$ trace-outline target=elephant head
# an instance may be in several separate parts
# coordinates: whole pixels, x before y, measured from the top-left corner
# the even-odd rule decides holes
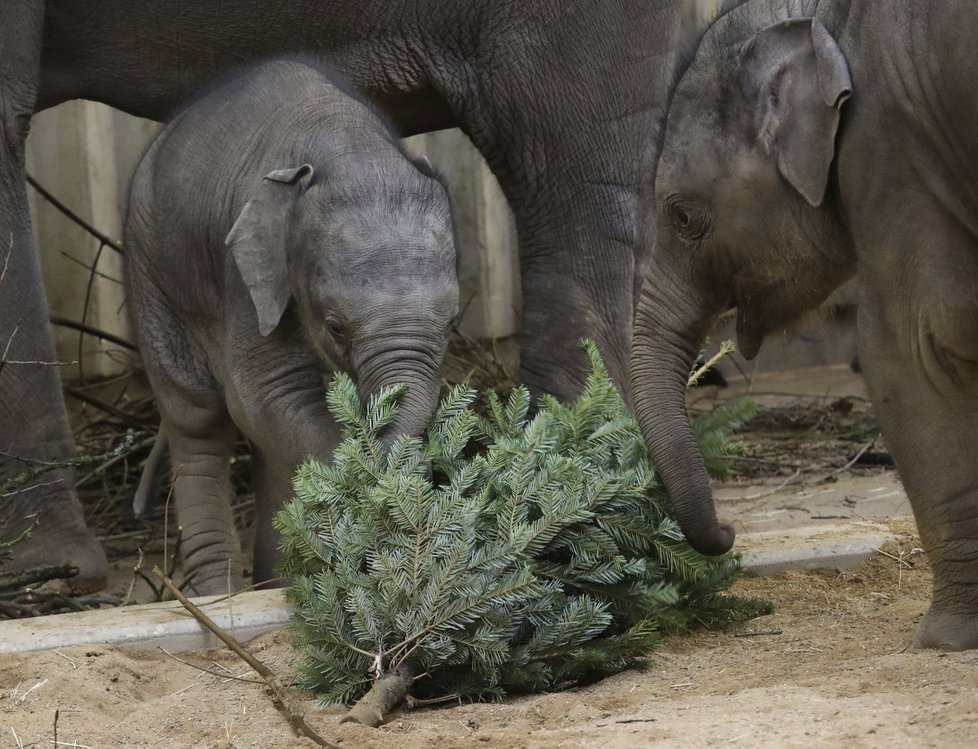
[[[341,159],[331,159],[329,173],[318,173],[309,163],[268,172],[242,211],[226,239],[256,310],[260,334],[273,335],[288,305],[294,304],[307,341],[330,369],[348,371],[359,383],[361,398],[395,383],[409,386],[396,418],[383,435],[388,444],[400,434],[420,435],[437,406],[441,366],[450,327],[458,308],[455,235],[445,186],[423,165],[412,162],[393,146],[372,159],[360,157],[346,167]]]
[[[656,181],[656,243],[636,314],[631,370],[636,415],[653,458],[660,471],[681,526],[693,546],[706,554],[721,554],[733,545],[734,529],[718,522],[708,476],[692,435],[685,406],[685,387],[688,370],[704,337],[719,314],[736,306],[738,346],[745,357],[754,358],[766,334],[781,328],[822,301],[855,270],[851,242],[839,217],[837,197],[831,183],[837,133],[843,105],[852,90],[846,59],[822,23],[813,18],[791,18],[761,27],[749,24],[750,2],[717,21],[704,38],[693,62],[679,83],[670,107]]]

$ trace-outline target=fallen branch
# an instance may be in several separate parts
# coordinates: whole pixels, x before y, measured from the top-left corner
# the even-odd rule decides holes
[[[44,461],[32,458],[28,458],[4,451],[0,451],[0,457],[21,461],[32,466],[25,471],[0,484],[0,496],[4,496],[24,486],[39,476],[54,470],[92,465],[133,452],[135,441],[133,435],[127,435],[116,447],[109,451],[95,455],[81,455],[61,461]]]
[[[45,567],[26,570],[0,575],[0,591],[13,589],[57,579],[66,579],[76,576],[79,572],[78,568],[67,564],[63,565]]]
[[[0,600],[0,619],[10,619],[31,618],[42,614],[35,607],[28,605],[19,603]]]
[[[264,664],[248,652],[229,634],[215,623],[183,594],[159,568],[155,567],[154,572],[167,590],[204,626],[219,638],[230,649],[250,666],[255,672],[259,674],[270,689],[273,703],[278,710],[285,716],[296,735],[309,738],[318,745],[332,749],[341,749],[339,746],[321,737],[305,722],[302,714],[292,702],[284,685]]]

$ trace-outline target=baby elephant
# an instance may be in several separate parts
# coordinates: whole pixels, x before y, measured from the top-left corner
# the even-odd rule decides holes
[[[184,575],[199,594],[219,593],[243,586],[241,555],[230,506],[229,462],[238,430],[252,443],[256,498],[255,582],[272,579],[277,546],[270,519],[291,492],[291,475],[307,454],[330,459],[340,433],[326,408],[322,369],[348,371],[358,382],[362,397],[397,382],[409,388],[385,437],[421,433],[435,410],[448,331],[458,307],[455,239],[446,189],[428,169],[408,159],[393,128],[332,73],[306,61],[279,60],[265,63],[216,88],[177,115],[150,146],[132,179],[126,227],[126,277],[131,315],[171,449]]]

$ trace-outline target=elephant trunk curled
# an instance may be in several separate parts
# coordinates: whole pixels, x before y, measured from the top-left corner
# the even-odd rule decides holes
[[[399,399],[397,415],[381,434],[381,442],[388,448],[401,435],[419,436],[424,432],[437,408],[440,386],[440,375],[441,347],[430,350],[425,345],[410,349],[392,349],[367,357],[359,368],[359,394],[364,403],[373,394],[388,386],[407,385],[407,392]]]
[[[689,543],[699,552],[709,555],[723,554],[732,547],[735,535],[733,528],[718,521],[709,477],[691,428],[686,407],[686,386],[690,369],[713,316],[708,304],[686,285],[672,285],[683,294],[664,290],[663,275],[656,273],[658,287],[653,294],[648,276],[643,286],[636,317],[631,358],[631,379],[635,414],[652,459],[667,491],[678,522]]]

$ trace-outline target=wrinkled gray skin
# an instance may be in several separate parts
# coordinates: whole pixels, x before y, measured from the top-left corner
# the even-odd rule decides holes
[[[200,0],[133,0],[121,12],[118,0],[59,1],[20,0],[3,4],[0,38],[0,259],[9,236],[14,240],[10,265],[0,293],[0,343],[17,328],[9,359],[52,362],[54,354],[37,260],[31,242],[24,178],[23,142],[32,112],[72,98],[92,98],[137,115],[161,120],[229,69],[289,51],[323,55],[359,89],[379,101],[403,135],[460,125],[489,162],[515,212],[520,244],[523,296],[520,378],[535,391],[573,397],[584,381],[579,339],[594,338],[618,384],[626,385],[634,300],[647,254],[640,232],[643,205],[651,205],[651,181],[680,27],[688,0],[539,0],[325,0],[319,3]],[[36,512],[38,524],[29,543],[19,545],[6,569],[27,566],[35,559],[69,558],[81,568],[76,587],[98,587],[106,574],[105,557],[86,531],[69,471],[56,471],[0,505],[1,540],[13,536]],[[73,451],[55,369],[39,365],[9,365],[0,372],[0,449],[29,459],[62,460]],[[25,462],[0,456],[0,480],[23,470]]]
[[[358,380],[362,399],[388,385],[407,384],[397,417],[383,433],[388,443],[401,434],[420,435],[438,402],[439,370],[458,302],[454,237],[447,193],[440,182],[408,160],[397,136],[367,105],[338,87],[326,72],[298,61],[268,62],[219,87],[178,115],[151,145],[133,177],[126,227],[126,280],[131,314],[170,445],[184,571],[199,594],[226,591],[230,560],[232,589],[241,588],[241,566],[230,506],[229,462],[238,428],[260,452],[256,498],[255,583],[272,578],[276,544],[270,518],[290,491],[291,476],[306,454],[329,460],[341,434],[326,409],[322,368],[341,368]]]
[[[719,20],[703,38],[695,60],[678,85],[668,116],[664,147],[657,174],[658,238],[637,314],[632,361],[634,400],[640,424],[691,542],[700,550],[717,554],[732,546],[733,530],[717,521],[709,482],[691,436],[684,405],[684,381],[695,351],[718,313],[736,305],[740,350],[754,357],[763,339],[824,299],[837,286],[858,270],[860,359],[876,413],[903,480],[934,572],[933,603],[915,631],[917,646],[961,649],[978,647],[978,199],[978,93],[978,61],[972,53],[978,6],[965,0],[870,2],[751,0]]]
[[[384,436],[388,443],[401,434],[420,435],[435,410],[449,326],[458,309],[455,243],[447,194],[441,183],[408,160],[397,136],[367,105],[337,87],[326,72],[295,60],[264,63],[214,90],[179,114],[152,143],[133,177],[125,232],[127,289],[132,318],[170,445],[184,572],[200,595],[226,591],[229,572],[233,590],[242,585],[241,561],[230,508],[229,462],[238,428],[261,453],[256,504],[255,583],[272,579],[276,544],[270,518],[291,491],[291,476],[307,453],[328,461],[341,435],[326,409],[322,369],[339,367],[357,378],[362,399],[386,386],[403,383],[409,388]]]

